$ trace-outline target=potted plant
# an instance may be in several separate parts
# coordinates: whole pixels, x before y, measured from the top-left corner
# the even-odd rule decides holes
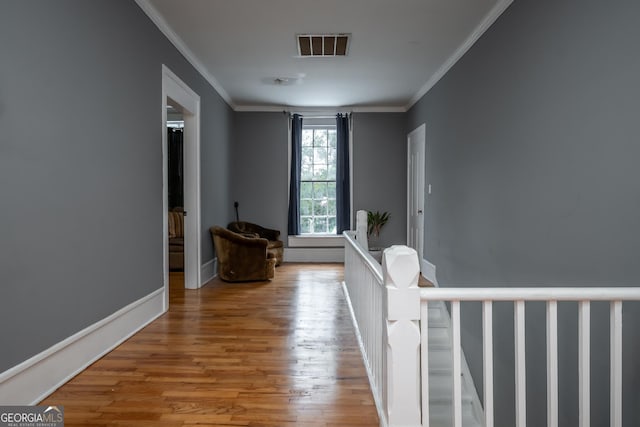
[[[380,232],[384,225],[390,220],[390,214],[387,212],[373,211],[368,211],[367,220],[367,233],[369,241],[369,251],[378,262],[381,262],[382,254],[382,248],[377,245]]]

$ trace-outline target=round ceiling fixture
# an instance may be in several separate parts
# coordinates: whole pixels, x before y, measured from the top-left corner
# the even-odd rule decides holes
[[[306,74],[302,73],[298,73],[296,77],[289,76],[266,77],[261,79],[262,84],[276,86],[290,86],[302,84]]]
[[[298,80],[297,78],[285,77],[277,77],[273,79],[273,83],[277,86],[287,86],[295,84]]]

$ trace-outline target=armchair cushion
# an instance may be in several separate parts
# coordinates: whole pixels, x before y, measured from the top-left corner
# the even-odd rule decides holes
[[[222,280],[234,282],[239,281],[256,281],[273,279],[276,260],[273,255],[267,253],[268,240],[261,238],[247,237],[219,226],[215,226],[210,229],[218,260],[218,272]]]
[[[168,214],[168,225],[169,231],[168,229],[169,238],[174,238],[178,237],[180,238],[184,237],[184,219],[183,212],[169,211]]]
[[[170,270],[184,270],[184,215],[181,208],[176,208],[180,210],[173,210],[168,212],[168,226],[169,248],[169,266]]]
[[[280,234],[279,230],[266,228],[253,223],[241,221],[229,223],[227,227],[230,230],[236,233],[246,235],[255,235],[268,240],[269,242],[267,247],[269,252],[276,258],[276,266],[280,265],[283,261],[284,244],[279,238]]]

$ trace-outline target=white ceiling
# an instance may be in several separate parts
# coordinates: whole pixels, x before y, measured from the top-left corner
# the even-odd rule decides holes
[[[328,108],[346,107],[363,111],[404,111],[418,99],[449,69],[508,6],[511,0],[214,0],[136,0],[140,6],[229,103],[235,110],[267,110],[285,107]],[[352,37],[348,57],[318,58],[297,58],[296,33],[350,33]],[[274,78],[299,78],[292,85],[275,85]]]

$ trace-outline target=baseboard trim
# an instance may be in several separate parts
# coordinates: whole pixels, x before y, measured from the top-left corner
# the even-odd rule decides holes
[[[0,374],[0,401],[5,405],[35,405],[94,362],[119,345],[158,317],[164,313],[163,304],[164,288],[160,288],[60,342],[40,353]]]
[[[436,266],[427,260],[422,258],[421,263],[421,272],[423,276],[437,287],[438,285],[436,274]]]
[[[201,282],[199,287],[205,286],[204,285],[216,277],[217,273],[217,256],[211,260],[201,265]]]
[[[332,262],[337,263],[344,263],[344,247],[338,247],[330,248],[324,247],[318,247],[314,248],[284,248],[284,262],[297,262],[320,263]]]

